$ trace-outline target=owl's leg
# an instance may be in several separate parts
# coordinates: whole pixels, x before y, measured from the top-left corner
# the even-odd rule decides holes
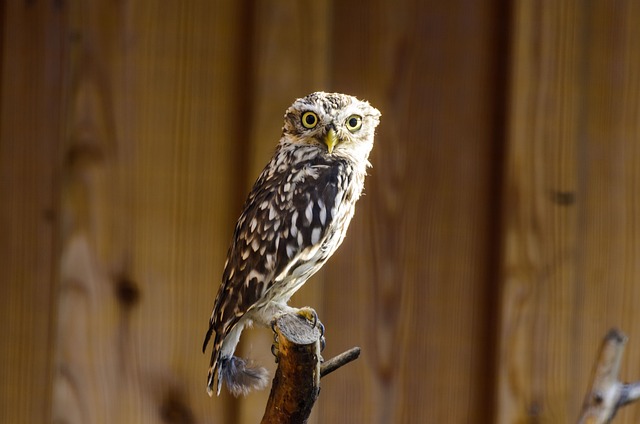
[[[217,391],[219,395],[221,385],[223,382],[231,393],[236,397],[240,395],[246,395],[251,390],[260,390],[267,386],[268,380],[268,372],[266,369],[256,365],[251,360],[235,356],[234,353],[244,326],[248,323],[248,319],[241,319],[227,335],[221,349],[217,367],[218,373],[218,380]]]

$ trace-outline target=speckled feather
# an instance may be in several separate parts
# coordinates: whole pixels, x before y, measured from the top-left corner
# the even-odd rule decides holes
[[[296,101],[286,113],[282,137],[274,155],[255,182],[236,225],[223,273],[221,286],[216,297],[203,347],[203,351],[215,331],[207,389],[212,392],[216,368],[225,367],[230,358],[221,353],[224,345],[229,344],[227,350],[233,353],[242,326],[253,321],[268,326],[274,312],[284,307],[294,292],[321,267],[342,242],[354,211],[354,206],[362,191],[375,128],[379,119],[379,112],[367,103],[345,95],[318,92]],[[353,134],[343,128],[345,120],[355,114],[362,117],[362,128]],[[303,127],[301,117],[306,110],[318,115],[318,125],[311,129]],[[323,142],[329,129],[336,131],[339,142],[331,154]],[[247,382],[235,386],[225,379],[232,394],[248,393]],[[267,382],[256,377],[254,385],[261,388]],[[217,392],[221,384],[220,377],[230,375],[219,370]],[[260,372],[246,371],[251,376]],[[237,334],[229,335],[238,326]]]

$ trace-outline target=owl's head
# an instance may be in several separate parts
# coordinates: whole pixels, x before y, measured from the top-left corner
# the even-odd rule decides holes
[[[296,100],[290,108],[286,110],[281,144],[315,146],[326,154],[356,161],[366,160],[373,146],[375,130],[379,122],[380,112],[367,102],[348,95],[336,93],[315,92],[303,98]]]

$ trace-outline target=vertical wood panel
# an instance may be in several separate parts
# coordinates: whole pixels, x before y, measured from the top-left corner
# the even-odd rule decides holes
[[[359,344],[363,350],[361,359],[323,381],[321,422],[487,422],[490,413],[483,390],[490,390],[491,359],[487,355],[488,305],[484,303],[487,280],[489,206],[495,108],[492,40],[495,26],[493,5],[485,3],[408,1],[397,3],[374,2],[364,9],[358,2],[343,2],[334,9],[332,78],[337,91],[350,92],[368,99],[383,112],[372,157],[373,169],[344,246],[327,264],[325,299],[328,355]]]
[[[183,401],[192,410],[195,422],[235,422],[236,412],[227,394],[210,400],[205,392],[208,356],[199,353],[232,229],[235,194],[239,173],[237,166],[241,143],[237,139],[238,128],[244,125],[246,117],[240,113],[241,62],[239,57],[243,47],[240,43],[244,20],[239,2],[212,2],[206,1],[176,2],[170,6],[148,2],[137,13],[139,53],[136,57],[135,109],[138,113],[138,121],[132,135],[137,142],[132,174],[136,199],[133,214],[135,257],[132,273],[139,282],[146,302],[140,309],[137,339],[141,349],[141,360],[149,385],[160,383],[167,408],[176,405],[179,414]]]
[[[204,393],[208,358],[199,353],[219,272],[222,266],[231,214],[229,198],[233,198],[233,176],[238,144],[230,143],[237,131],[238,76],[236,56],[240,17],[238,5],[199,1],[162,5],[148,3],[94,1],[69,3],[70,60],[63,180],[61,278],[56,337],[56,374],[53,411],[54,419],[66,422],[231,422],[236,414],[225,396],[211,401]]]
[[[2,49],[0,79],[0,321],[3,329],[0,351],[0,423],[50,422],[51,384],[51,326],[55,243],[56,169],[60,135],[59,110],[62,49],[61,12],[52,2],[4,2],[0,7]]]
[[[583,327],[583,338],[577,346],[582,353],[584,372],[588,373],[596,354],[594,347],[611,325],[621,328],[630,338],[621,373],[624,380],[638,380],[640,376],[640,327],[638,312],[640,272],[640,205],[637,200],[640,190],[640,30],[640,7],[636,1],[595,2],[588,14],[586,52],[585,103],[583,171],[585,198],[579,241],[583,254],[578,273],[580,282],[584,284],[582,291],[584,302],[577,318]],[[634,404],[622,410],[615,418],[615,423],[636,423],[640,418],[640,405]],[[578,399],[573,398],[569,411],[576,411],[582,400],[582,393]],[[580,376],[581,387],[586,387],[588,374]]]
[[[502,318],[498,378],[498,422],[571,422],[576,419],[600,339],[610,326],[620,326],[637,339],[637,315],[631,311],[637,299],[637,205],[631,192],[638,187],[638,63],[639,57],[637,21],[640,16],[633,2],[568,2],[518,2],[514,19],[513,80],[509,145],[505,186]],[[627,360],[633,362],[638,355],[629,350]],[[633,422],[620,415],[615,422]]]
[[[575,273],[577,212],[574,202],[579,197],[576,165],[580,118],[580,96],[583,22],[582,11],[574,2],[545,3],[541,9],[536,2],[519,2],[515,11],[513,82],[513,91],[505,183],[504,272],[499,362],[499,408],[498,422],[511,423],[544,416],[554,422],[570,422],[566,401],[571,389],[568,384],[573,371],[567,336],[572,333],[578,298]]]
[[[329,1],[305,1],[291,0],[287,1],[260,1],[252,3],[250,42],[249,76],[246,87],[248,97],[247,110],[239,112],[247,123],[247,140],[240,139],[236,142],[247,143],[245,160],[248,168],[245,177],[246,187],[240,189],[243,196],[247,195],[251,186],[272,155],[281,134],[284,112],[296,99],[314,91],[330,91],[327,79],[330,58],[329,45]],[[269,349],[274,339],[271,330],[257,328],[244,331],[240,351],[273,371],[275,367],[274,359]],[[290,304],[297,307],[308,305],[314,307],[323,320],[321,298],[324,288],[323,273],[319,272],[293,297]],[[262,417],[269,393],[268,389],[241,399],[239,423],[258,423]],[[317,412],[314,411],[308,423],[315,423]]]

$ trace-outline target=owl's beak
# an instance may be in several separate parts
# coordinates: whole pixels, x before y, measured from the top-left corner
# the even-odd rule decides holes
[[[332,127],[327,133],[325,137],[324,142],[326,144],[329,154],[331,154],[335,146],[338,142],[338,139],[335,131]]]

